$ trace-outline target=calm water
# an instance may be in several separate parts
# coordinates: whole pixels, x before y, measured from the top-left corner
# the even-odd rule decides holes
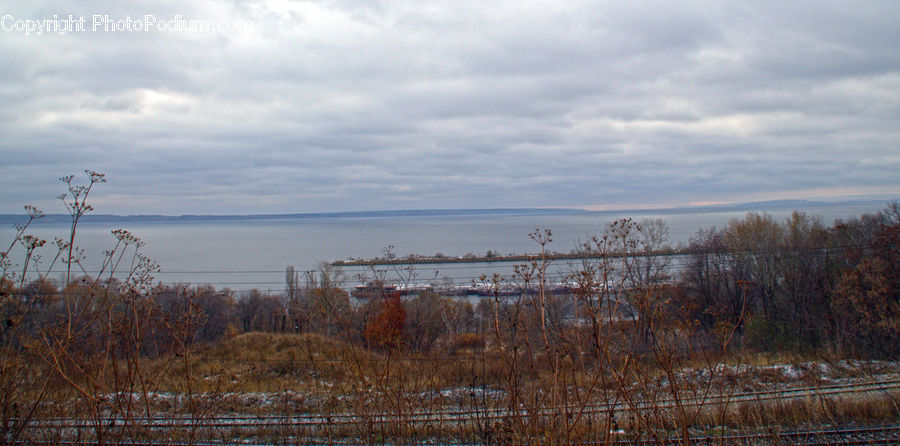
[[[157,280],[167,283],[209,284],[238,291],[257,289],[277,292],[283,289],[285,266],[294,265],[298,271],[314,269],[318,262],[381,256],[384,248],[393,245],[393,253],[399,256],[414,254],[459,256],[471,253],[482,255],[488,250],[505,254],[535,252],[540,248],[527,235],[536,228],[549,228],[554,232],[550,251],[568,252],[592,235],[601,233],[608,223],[619,217],[646,218],[662,218],[668,223],[671,245],[686,242],[700,228],[725,225],[732,218],[745,216],[746,212],[715,212],[650,215],[624,212],[620,215],[600,214],[505,215],[418,217],[331,218],[226,222],[151,223],[128,223],[123,226],[146,242],[143,252],[158,263],[163,271],[156,275]],[[484,273],[510,274],[511,266],[501,264],[448,264],[417,267],[416,278],[420,283],[436,277],[449,279],[458,284],[466,284]],[[92,223],[80,226],[77,244],[85,250],[89,269],[96,269],[104,251],[115,245],[110,230],[124,225]],[[883,206],[873,204],[811,207],[803,210],[813,215],[821,216],[827,225],[835,220],[881,210]],[[33,226],[32,233],[49,240],[66,232],[65,225],[45,224]],[[355,285],[364,268],[344,268],[348,286]],[[9,243],[13,234],[12,228],[1,228],[0,242]],[[791,213],[787,209],[768,212],[781,221]],[[50,277],[58,277],[61,268],[57,266]],[[42,254],[46,259],[52,255],[47,248]],[[556,272],[564,271],[565,265],[557,265]]]

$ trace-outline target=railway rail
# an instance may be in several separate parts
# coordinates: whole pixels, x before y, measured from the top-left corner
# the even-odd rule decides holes
[[[522,406],[515,411],[508,408],[467,408],[413,411],[403,413],[387,412],[364,415],[349,413],[247,416],[235,415],[207,417],[194,417],[186,415],[163,415],[147,417],[119,417],[111,415],[100,421],[83,418],[49,418],[33,420],[25,426],[23,432],[28,444],[97,444],[95,438],[98,427],[108,435],[118,432],[120,444],[138,445],[143,444],[198,444],[219,445],[239,442],[243,444],[272,444],[313,443],[341,444],[341,439],[351,439],[349,444],[358,443],[361,434],[390,431],[391,427],[406,426],[425,431],[430,430],[444,434],[466,430],[470,432],[490,426],[498,426],[511,417],[551,417],[565,412],[598,420],[624,416],[629,411],[674,409],[678,406],[687,407],[767,403],[810,398],[861,397],[875,393],[894,395],[900,393],[900,378],[887,380],[724,394],[719,394],[675,400],[663,399],[558,407],[544,407],[534,411]],[[691,439],[691,444],[734,444],[738,445],[779,444],[823,445],[900,444],[900,426],[888,426],[873,428],[846,428],[785,432],[750,433],[734,435],[699,435]],[[657,439],[633,438],[624,434],[612,436],[616,444],[656,444]],[[195,439],[187,443],[171,442],[185,437]],[[677,440],[669,437],[666,442]]]
[[[772,431],[740,434],[710,435],[701,435],[690,438],[690,444],[695,445],[782,445],[815,446],[838,445],[846,446],[881,445],[900,445],[900,426],[847,427],[842,426],[831,429],[816,429],[781,432]],[[156,445],[179,446],[223,446],[232,444],[246,446],[248,442],[159,442],[131,441],[133,442],[119,443],[129,446],[151,446]],[[591,445],[610,444],[624,446],[628,445],[641,446],[658,445],[660,441],[653,439],[618,439],[607,442],[583,443]],[[35,441],[22,442],[19,444],[42,445],[73,445],[92,446],[102,444],[97,441]],[[667,437],[663,440],[668,443],[680,443],[681,438]],[[331,441],[326,444],[357,444],[358,442]],[[481,443],[457,443],[456,446],[474,446]],[[283,439],[286,444],[291,439]]]
[[[784,401],[814,397],[819,398],[878,392],[900,392],[900,378],[884,381],[790,388],[686,398],[676,401],[670,398],[647,401],[598,403],[577,405],[566,407],[544,407],[534,411],[522,406],[515,414],[508,408],[449,409],[395,413],[387,412],[364,415],[345,413],[285,415],[232,415],[201,418],[185,415],[118,418],[114,417],[104,418],[104,422],[114,425],[130,423],[148,429],[164,429],[201,427],[212,428],[239,427],[269,427],[339,425],[349,425],[363,423],[442,423],[465,422],[475,418],[482,420],[494,420],[517,416],[546,416],[566,410],[591,415],[605,414],[647,409],[672,409],[678,407],[689,407]],[[92,420],[80,418],[50,418],[35,421],[27,425],[29,429],[51,428],[60,429],[81,428],[91,426]]]
[[[696,445],[720,444],[731,445],[798,445],[802,446],[837,445],[849,446],[862,445],[893,445],[900,444],[900,426],[852,427],[845,427],[830,429],[819,429],[778,432],[774,431],[731,435],[717,435],[695,436],[690,439],[690,443]],[[651,445],[658,444],[657,440],[641,439],[639,440],[619,440],[612,443],[618,445]],[[678,443],[680,439],[674,438],[666,438],[667,442]]]

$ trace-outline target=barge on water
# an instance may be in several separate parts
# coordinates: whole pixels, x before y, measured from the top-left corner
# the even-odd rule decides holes
[[[356,286],[351,292],[352,296],[359,299],[385,298],[403,296],[414,296],[429,291],[448,297],[487,297],[498,296],[507,297],[523,295],[537,295],[540,289],[538,285],[519,283],[508,283],[479,285],[475,284],[467,286],[436,287],[431,285],[413,285],[383,284],[376,282],[369,282],[363,285]],[[544,293],[550,295],[566,295],[571,294],[575,291],[571,285],[562,283],[544,285]]]

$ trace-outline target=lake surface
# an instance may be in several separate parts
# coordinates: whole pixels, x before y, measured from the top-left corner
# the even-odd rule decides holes
[[[110,230],[121,227],[140,237],[146,244],[141,251],[159,263],[161,270],[155,278],[164,283],[208,284],[237,291],[256,289],[278,293],[284,288],[284,267],[293,264],[298,271],[313,270],[319,262],[383,256],[384,248],[392,246],[392,252],[399,257],[410,254],[460,256],[470,253],[482,255],[489,250],[503,254],[539,252],[539,246],[527,235],[537,228],[552,229],[553,241],[549,246],[550,251],[569,252],[592,235],[602,233],[606,225],[618,218],[662,218],[668,225],[671,246],[687,242],[699,229],[725,225],[733,218],[743,217],[748,211],[670,212],[651,213],[623,211],[619,213],[568,213],[550,214],[532,213],[488,215],[365,217],[262,219],[235,221],[84,223],[79,228],[77,245],[84,249],[88,268],[96,271],[105,250],[111,249],[115,242]],[[511,264],[460,264],[421,265],[416,267],[415,280],[423,283],[436,277],[461,285],[469,284],[483,274],[511,274]],[[827,226],[837,218],[845,218],[883,209],[884,203],[810,206],[799,210],[822,217]],[[60,224],[33,225],[30,232],[48,240],[65,235],[68,226]],[[363,267],[344,267],[346,286],[351,287],[373,274]],[[778,220],[786,219],[793,210],[771,209],[766,211]],[[8,244],[14,233],[11,227],[0,228],[0,242]],[[563,276],[566,265],[560,262],[553,271],[558,276]],[[46,259],[52,256],[51,249],[45,248],[41,255]],[[61,264],[49,276],[60,278]],[[388,278],[396,276],[395,271],[388,271]],[[21,262],[20,256],[14,256],[14,262]]]

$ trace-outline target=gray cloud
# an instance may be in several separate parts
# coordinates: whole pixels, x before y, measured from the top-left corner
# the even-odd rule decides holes
[[[114,18],[144,16],[245,20],[253,23],[241,32],[93,32],[28,36],[16,31],[1,31],[0,104],[1,212],[16,212],[30,202],[54,211],[59,176],[89,168],[107,172],[110,180],[98,193],[98,210],[114,213],[250,213],[402,208],[680,205],[696,202],[900,193],[900,129],[900,26],[891,1],[822,6],[819,2],[768,2],[731,6],[710,2],[523,2],[485,5],[481,2],[317,2],[238,1],[227,3],[76,2],[8,7],[3,13],[22,19],[108,14]]]

